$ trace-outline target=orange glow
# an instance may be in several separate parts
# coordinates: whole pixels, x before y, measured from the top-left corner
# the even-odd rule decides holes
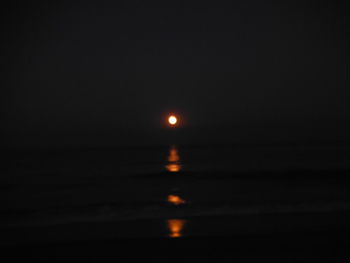
[[[177,164],[169,164],[164,167],[170,172],[179,172],[181,169],[181,165]]]
[[[178,162],[180,158],[179,159],[178,151],[176,147],[177,146],[172,146],[169,151],[168,161],[171,162]]]
[[[168,164],[164,167],[170,172],[179,172],[181,169],[180,158],[176,146],[171,146],[170,150],[169,151],[168,160]]]
[[[177,123],[177,117],[173,115],[170,115],[168,119],[169,124],[173,126]]]
[[[167,220],[168,229],[170,230],[169,237],[173,238],[177,238],[183,236],[182,231],[186,223],[186,220],[180,219],[171,219]]]
[[[184,200],[178,196],[176,195],[169,195],[168,198],[168,202],[175,205],[179,205],[187,203],[184,201],[186,200]]]

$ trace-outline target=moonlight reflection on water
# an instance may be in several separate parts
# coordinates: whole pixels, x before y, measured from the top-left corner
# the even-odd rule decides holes
[[[179,172],[180,171],[182,167],[180,161],[180,159],[177,147],[174,145],[170,147],[168,158],[167,157],[168,162],[165,166],[166,170],[173,173],[175,172]]]
[[[178,238],[183,236],[183,230],[186,224],[186,220],[182,219],[170,219],[168,220],[167,221],[167,225],[169,230],[169,234],[168,236],[172,238]]]

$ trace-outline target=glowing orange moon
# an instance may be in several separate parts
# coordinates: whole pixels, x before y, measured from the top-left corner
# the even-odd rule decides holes
[[[175,125],[177,123],[177,119],[176,116],[172,115],[170,117],[169,115],[168,121],[170,125]]]

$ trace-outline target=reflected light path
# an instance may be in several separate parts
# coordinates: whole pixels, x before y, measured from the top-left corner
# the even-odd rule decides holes
[[[170,172],[179,172],[181,168],[181,166],[177,164],[168,164],[167,166],[166,164],[166,169]]]
[[[175,145],[172,145],[170,148],[168,158],[168,163],[165,167],[167,171],[172,172],[179,172],[181,169],[182,168],[180,163],[180,159],[177,148]]]
[[[168,236],[172,238],[178,238],[183,236],[182,232],[185,225],[187,221],[182,219],[170,219],[168,220],[167,221],[167,225],[169,230],[169,234]]]
[[[168,202],[172,204],[177,205],[185,204],[186,202],[185,200],[180,197],[176,195],[169,195],[168,198]]]
[[[182,168],[180,161],[180,157],[176,145],[172,145],[169,150],[169,153],[167,159],[167,163],[165,167],[168,172],[174,173],[179,172]],[[183,230],[186,224],[187,220],[181,219],[167,219],[166,223],[169,233],[168,232],[168,237],[173,238],[178,238],[183,236]],[[180,206],[186,203],[186,201],[179,196],[175,194],[169,194],[167,197],[167,202],[172,205],[176,206]]]

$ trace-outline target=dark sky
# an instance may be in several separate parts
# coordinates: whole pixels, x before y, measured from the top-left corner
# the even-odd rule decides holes
[[[345,7],[333,4],[315,4],[291,1],[275,4],[265,1],[243,1],[214,2],[164,1],[154,5],[147,1],[70,1],[25,3],[13,1],[2,17],[3,31],[6,40],[3,44],[6,77],[4,79],[5,95],[2,100],[2,110],[4,114],[3,130],[9,138],[8,145],[52,145],[61,143],[91,145],[125,144],[150,139],[152,133],[160,135],[162,117],[170,111],[176,112],[186,119],[185,129],[190,129],[196,133],[212,130],[210,137],[222,137],[225,141],[249,140],[258,137],[255,132],[260,131],[264,138],[279,136],[285,141],[300,136],[327,139],[347,138],[348,131],[346,127],[350,115],[349,94],[349,18]]]

